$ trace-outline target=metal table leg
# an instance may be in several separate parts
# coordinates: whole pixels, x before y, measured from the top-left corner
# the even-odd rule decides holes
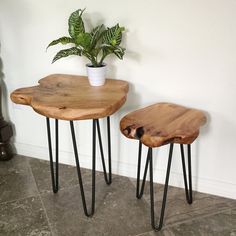
[[[52,150],[51,134],[50,127],[50,121],[48,117],[46,117],[47,128],[48,140],[49,151],[50,165],[51,174],[52,184],[52,188],[54,193],[57,193],[59,188],[58,181],[58,121],[59,120],[55,119],[55,154],[56,158],[55,165],[55,174],[54,171],[53,157]]]
[[[191,164],[191,145],[189,144],[187,145],[188,159],[188,171],[189,183],[189,187],[188,187],[186,171],[185,162],[184,149],[183,144],[180,144],[181,153],[182,165],[183,171],[184,183],[185,187],[186,199],[189,204],[192,204],[192,181]]]
[[[70,121],[70,125],[73,145],[75,158],[78,177],[79,182],[82,201],[84,211],[85,215],[89,217],[94,214],[95,206],[95,193],[96,171],[96,130],[98,135],[100,150],[105,181],[109,186],[112,182],[111,159],[111,147],[110,124],[110,117],[107,117],[107,127],[108,149],[108,168],[109,172],[107,173],[103,149],[99,120],[95,119],[93,120],[92,137],[92,197],[90,213],[88,210],[86,201],[85,196],[83,182],[80,165],[78,152],[77,148],[75,130],[73,121]],[[46,118],[47,124],[48,143],[49,147],[50,166],[51,172],[52,184],[52,188],[54,193],[58,192],[58,162],[58,120],[55,120],[55,150],[56,154],[55,173],[54,172],[53,156],[52,151],[51,135],[50,126],[50,122],[49,118]]]
[[[166,177],[165,181],[163,197],[161,209],[159,220],[159,224],[155,223],[154,197],[153,184],[153,163],[152,148],[149,147],[148,150],[144,172],[141,189],[140,188],[140,172],[141,164],[142,148],[142,144],[140,141],[139,143],[138,162],[137,175],[137,179],[136,198],[141,199],[143,195],[146,180],[147,170],[149,166],[150,180],[150,194],[151,216],[151,223],[152,227],[155,231],[159,231],[162,229],[165,211],[166,202],[168,189],[169,178],[172,159],[173,149],[174,144],[172,142],[170,145],[169,155],[167,167]],[[186,198],[188,203],[191,204],[192,202],[192,192],[191,169],[191,146],[189,143],[187,147],[188,149],[188,172],[189,182],[189,186],[188,188],[186,169],[185,164],[184,153],[184,149],[182,144],[180,145],[181,151],[181,156],[182,160],[183,172],[185,188]]]

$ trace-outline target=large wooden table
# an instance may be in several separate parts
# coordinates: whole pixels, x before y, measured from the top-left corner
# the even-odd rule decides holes
[[[39,81],[39,85],[31,87],[16,89],[11,95],[12,101],[16,103],[30,106],[38,113],[46,117],[49,151],[50,164],[52,183],[52,188],[54,193],[58,192],[59,187],[58,174],[59,145],[58,136],[58,120],[68,120],[70,123],[71,133],[80,188],[84,212],[86,216],[91,216],[94,214],[95,204],[96,150],[96,134],[98,134],[99,145],[103,168],[105,181],[108,185],[112,183],[111,166],[110,116],[114,113],[125,103],[128,91],[128,83],[121,80],[117,80],[107,79],[105,85],[97,87],[91,87],[86,76],[82,76],[55,74],[45,77]],[[86,202],[80,166],[76,140],[76,136],[73,121],[78,120],[83,120],[86,119],[93,119],[92,134],[93,137],[92,142],[92,198],[91,210],[89,212],[88,210]],[[103,149],[99,119],[100,118],[107,117],[108,165],[109,173],[107,175]],[[55,155],[56,162],[54,166],[53,160],[51,135],[50,118],[55,118]]]
[[[107,79],[105,85],[96,87],[90,86],[87,77],[83,76],[55,74],[39,80],[39,85],[31,87],[16,89],[11,95],[11,100],[15,103],[31,106],[36,112],[47,117],[64,120],[72,120],[95,119],[109,116],[115,112],[125,103],[128,90],[128,83],[124,81],[120,80]]]

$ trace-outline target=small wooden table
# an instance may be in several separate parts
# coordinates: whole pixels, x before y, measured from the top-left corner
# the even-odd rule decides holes
[[[147,172],[149,166],[150,180],[149,182],[150,186],[151,226],[155,231],[159,231],[162,229],[164,217],[168,186],[172,157],[174,143],[180,144],[180,148],[182,163],[186,199],[189,204],[192,204],[192,183],[191,160],[191,143],[198,137],[199,133],[200,127],[206,123],[206,116],[202,111],[195,109],[186,107],[171,103],[157,103],[132,112],[123,117],[120,122],[120,130],[126,137],[139,140],[138,162],[137,169],[137,179],[136,196],[139,200],[143,196]],[[152,152],[154,147],[159,147],[170,143],[169,157],[168,160],[166,176],[161,210],[158,224],[156,224],[154,205],[153,174],[153,156]],[[140,187],[140,175],[142,152],[142,144],[148,147],[148,151],[146,161],[141,188]],[[188,166],[188,181],[187,178],[185,160],[184,144],[187,144]]]
[[[96,130],[97,130],[105,180],[108,185],[112,183],[111,164],[111,152],[110,129],[110,116],[114,113],[125,103],[128,91],[128,83],[121,80],[117,80],[107,79],[105,85],[97,87],[90,86],[87,77],[81,76],[57,74],[52,74],[38,81],[40,85],[31,87],[16,89],[11,95],[11,100],[15,103],[31,106],[36,112],[46,117],[49,151],[51,175],[53,192],[56,193],[58,190],[58,161],[59,157],[58,152],[58,120],[68,120],[70,124],[73,145],[78,176],[84,212],[86,216],[91,216],[94,214],[95,202],[95,188],[96,154]],[[88,212],[83,186],[82,176],[81,174],[74,127],[73,120],[84,120],[87,119],[93,119],[93,132],[92,165],[92,200],[91,211]],[[108,161],[109,175],[107,175],[103,151],[103,147],[99,122],[99,118],[103,118],[107,117],[108,156]],[[53,162],[51,135],[50,122],[50,118],[55,118],[55,168]]]
[[[190,144],[198,137],[200,127],[206,123],[206,118],[205,114],[201,111],[196,109],[190,108],[170,103],[157,103],[147,107],[134,111],[127,115],[121,120],[120,125],[121,132],[127,137],[133,139],[139,139],[142,143],[148,147],[158,147],[169,143]]]

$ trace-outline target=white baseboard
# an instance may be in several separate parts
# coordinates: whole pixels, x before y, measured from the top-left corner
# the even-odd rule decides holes
[[[218,181],[220,180],[209,179],[193,176],[192,179],[193,186],[193,190],[205,193],[212,194],[220,196],[229,198],[236,199],[236,184],[224,182]],[[27,144],[19,143],[15,143],[17,154],[36,158],[45,160],[49,160],[48,153],[48,149],[44,147],[36,146]],[[112,170],[113,174],[129,177],[136,178],[136,170],[137,166],[133,164],[129,164],[115,161],[113,159],[112,164]],[[75,165],[73,152],[64,151],[60,151],[59,156],[64,158],[60,158],[60,163],[71,165]],[[172,171],[170,179],[170,185],[177,187],[183,187],[183,178],[182,173],[178,173]],[[165,174],[165,170],[161,169],[154,169],[154,182],[160,183],[164,184]],[[91,156],[86,155],[79,153],[81,167],[91,169]],[[97,170],[102,170],[101,164],[98,160],[97,165]]]

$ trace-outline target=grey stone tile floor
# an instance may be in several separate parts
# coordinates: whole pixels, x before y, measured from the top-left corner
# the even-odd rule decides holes
[[[51,190],[51,183],[49,166],[49,162],[22,156],[16,156],[8,162],[0,162],[0,236],[74,236],[80,235],[91,236],[95,235],[114,236],[152,236],[156,235],[165,236],[196,236],[200,235],[204,236],[208,236],[212,235],[217,236],[236,236],[236,200],[219,197],[212,195],[195,192],[193,194],[194,200],[192,205],[186,204],[184,189],[172,187],[169,188],[163,231],[159,232],[152,231],[150,224],[149,190],[147,184],[143,199],[139,200],[135,199],[135,179],[113,175],[113,182],[109,187],[105,184],[102,172],[97,172],[96,177],[96,204],[95,215],[89,219],[84,215],[82,205],[75,167],[64,165],[60,165],[59,174],[60,191],[55,195]],[[88,203],[90,203],[91,181],[90,170],[82,169],[85,188]],[[156,183],[155,188],[156,207],[160,206],[163,186]]]

